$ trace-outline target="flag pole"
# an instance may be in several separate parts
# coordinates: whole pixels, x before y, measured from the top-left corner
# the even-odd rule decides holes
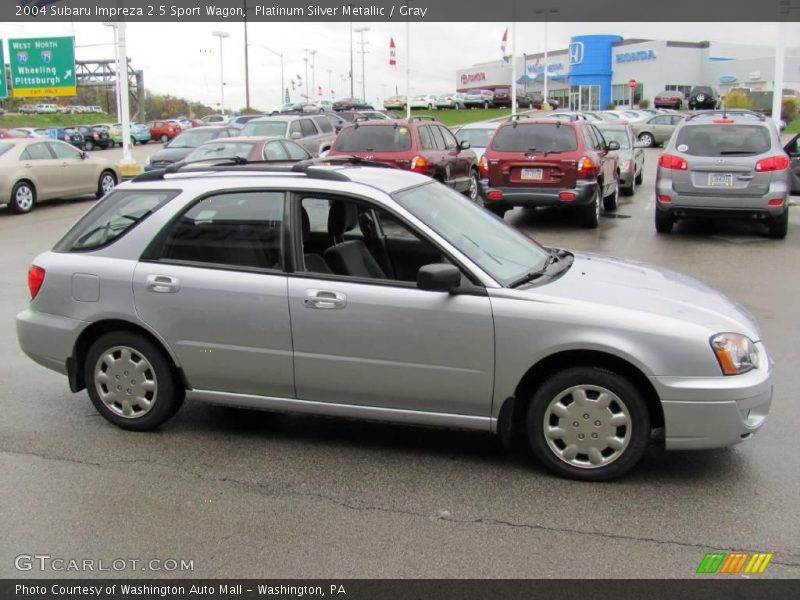
[[[516,16],[514,13],[511,18],[515,19],[512,21],[511,46],[511,104],[512,116],[517,114],[516,89]],[[514,9],[516,5],[516,2],[514,2]]]

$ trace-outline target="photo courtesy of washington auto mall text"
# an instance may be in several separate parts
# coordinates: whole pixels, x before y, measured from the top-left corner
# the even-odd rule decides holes
[[[582,0],[3,0],[0,4],[0,578],[0,600],[145,600],[346,598],[350,600],[642,600],[800,599],[800,401],[800,331],[796,307],[800,289],[800,0],[654,1]]]

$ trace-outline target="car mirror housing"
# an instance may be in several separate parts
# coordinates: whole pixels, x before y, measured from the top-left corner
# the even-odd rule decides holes
[[[297,140],[301,138],[302,136],[303,135],[299,132],[295,131],[290,134],[290,139],[295,140]]]
[[[87,152],[83,151],[81,151],[80,154],[80,158],[85,160],[88,157]]]
[[[433,263],[421,267],[417,274],[417,287],[422,290],[444,292],[450,292],[459,286],[461,282],[461,272],[457,267],[448,263]]]
[[[619,150],[620,146],[618,142],[612,140],[607,144],[606,149],[609,151]]]
[[[471,148],[471,144],[468,140],[463,140],[459,142],[459,148],[462,150],[470,149]]]

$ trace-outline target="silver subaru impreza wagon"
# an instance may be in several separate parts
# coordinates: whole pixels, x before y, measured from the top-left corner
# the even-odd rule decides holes
[[[583,480],[609,480],[633,468],[653,439],[671,449],[704,449],[732,445],[750,437],[765,423],[772,397],[772,364],[752,316],[734,301],[688,276],[639,263],[544,247],[454,191],[419,174],[331,159],[284,166],[190,166],[171,174],[151,173],[119,186],[85,213],[51,251],[40,254],[29,268],[30,306],[16,317],[20,347],[36,362],[66,375],[73,393],[86,389],[97,410],[110,422],[129,431],[155,429],[176,413],[185,399],[234,406],[486,431],[509,441],[524,440],[539,460],[557,474]]]

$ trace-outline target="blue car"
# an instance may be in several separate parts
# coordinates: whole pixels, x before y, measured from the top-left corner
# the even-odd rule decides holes
[[[150,129],[142,123],[130,123],[130,130],[131,136],[135,142],[142,143],[146,143],[151,140]],[[121,123],[116,123],[115,126],[121,129],[122,125]]]

